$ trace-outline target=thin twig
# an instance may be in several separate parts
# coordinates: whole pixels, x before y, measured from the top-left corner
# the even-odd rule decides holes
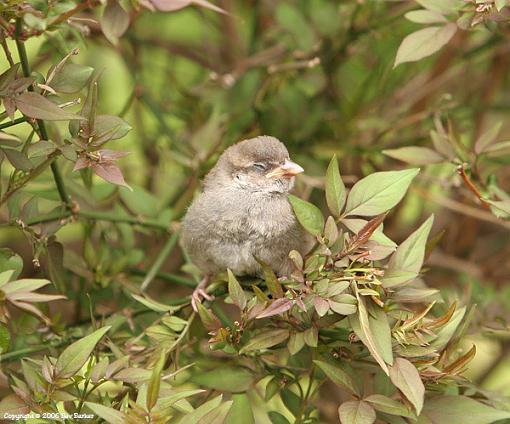
[[[498,225],[510,230],[510,223],[497,218],[489,212],[467,205],[462,203],[437,194],[427,192],[423,190],[414,187],[410,189],[415,193],[424,198],[440,205],[457,213],[472,217],[483,221]]]
[[[458,174],[460,175],[464,183],[471,192],[477,197],[481,204],[484,209],[490,210],[490,206],[483,198],[483,196],[480,191],[467,175],[465,171],[466,164],[461,164],[457,169]]]
[[[66,21],[73,16],[82,11],[88,8],[92,8],[99,4],[100,2],[96,0],[92,1],[83,1],[79,2],[77,6],[58,16],[48,24],[49,27],[62,23]]]
[[[185,287],[196,288],[197,284],[195,281],[186,278],[175,274],[163,272],[159,271],[156,275],[156,278],[181,285]],[[147,271],[136,269],[132,269],[129,273],[136,275],[143,275],[143,276],[147,275]]]
[[[12,57],[11,53],[7,44],[5,36],[2,34],[0,34],[0,42],[4,51],[6,57],[11,67],[15,65],[15,63]]]
[[[148,287],[153,280],[156,276],[167,257],[171,252],[177,242],[179,236],[176,231],[167,241],[161,250],[158,256],[153,264],[149,270],[144,280],[141,285],[140,289],[142,292],[146,291]]]

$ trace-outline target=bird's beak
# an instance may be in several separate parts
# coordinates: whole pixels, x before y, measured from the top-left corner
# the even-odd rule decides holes
[[[266,173],[266,178],[290,178],[300,173],[304,172],[304,169],[299,165],[287,159],[283,164],[279,166],[267,174]]]

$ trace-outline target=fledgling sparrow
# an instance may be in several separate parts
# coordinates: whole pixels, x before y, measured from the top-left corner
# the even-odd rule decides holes
[[[203,190],[193,202],[183,220],[182,235],[182,245],[189,255],[191,260],[207,277],[229,268],[234,274],[260,276],[262,269],[256,258],[268,264],[278,276],[288,275],[292,270],[292,263],[288,256],[290,250],[296,250],[303,254],[311,247],[310,239],[297,221],[287,197],[294,184],[295,176],[303,171],[302,167],[291,161],[286,146],[277,139],[269,136],[261,136],[242,141],[226,149],[204,180]],[[206,278],[195,291],[193,298],[193,307],[200,296],[209,298],[204,290]]]

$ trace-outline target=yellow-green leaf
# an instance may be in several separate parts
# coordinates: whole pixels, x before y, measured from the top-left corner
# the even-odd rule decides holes
[[[341,178],[336,155],[334,155],[329,164],[326,174],[325,191],[327,204],[329,209],[334,216],[340,216],[343,207],[346,199],[346,191],[345,186]]]
[[[321,234],[323,230],[324,226],[324,218],[320,210],[314,205],[293,195],[289,195],[289,200],[299,222],[303,227],[307,231],[313,235],[317,236]]]

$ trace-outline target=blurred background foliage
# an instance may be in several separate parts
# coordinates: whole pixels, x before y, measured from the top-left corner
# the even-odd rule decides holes
[[[73,302],[53,302],[47,311],[58,329],[88,321],[90,297],[94,314],[107,314],[133,307],[125,288],[139,285],[169,239],[165,228],[174,228],[199,187],[199,182],[228,144],[264,133],[280,138],[306,173],[297,183],[297,194],[325,209],[322,190],[327,163],[336,153],[346,186],[375,171],[405,168],[407,163],[424,164],[402,205],[386,218],[385,234],[399,242],[433,212],[436,218],[432,235],[438,235],[436,248],[428,260],[427,284],[442,289],[446,297],[468,299],[477,305],[474,321],[477,329],[471,336],[479,351],[467,374],[486,388],[510,394],[510,339],[494,335],[506,328],[510,309],[510,223],[505,212],[494,213],[484,199],[507,202],[510,182],[510,126],[509,31],[505,9],[493,15],[479,7],[494,2],[465,2],[466,14],[479,20],[456,32],[439,52],[418,62],[394,66],[396,53],[404,37],[424,26],[403,18],[406,13],[434,2],[357,0],[222,0],[217,3],[227,14],[194,5],[167,12],[161,11],[163,1],[122,3],[130,25],[118,40],[114,30],[102,32],[102,4],[90,0],[63,26],[46,29],[47,21],[36,13],[24,21],[34,34],[25,42],[33,72],[44,74],[75,47],[80,51],[72,60],[100,71],[97,111],[123,117],[132,128],[123,138],[109,142],[108,148],[131,153],[117,162],[130,188],[117,187],[85,172],[72,172],[73,164],[62,158],[57,159],[70,196],[80,210],[108,211],[119,217],[129,216],[139,223],[111,225],[110,219],[67,218],[46,223],[35,231],[20,224],[0,227],[0,243],[23,257],[25,275],[52,275],[52,280],[71,281],[66,293]],[[21,211],[30,219],[54,211],[61,204],[51,173],[45,171],[13,196],[0,212],[0,219],[6,224]],[[198,279],[197,271],[183,263],[182,253],[176,248],[163,257],[149,292],[156,299],[168,299],[188,293],[189,273]],[[434,133],[452,142],[452,158],[440,161],[406,155],[382,151],[411,146],[434,148]],[[39,336],[32,334],[31,325],[19,324],[10,350],[22,349]],[[475,150],[475,142],[484,136],[502,145],[487,155]],[[32,129],[25,123],[4,129],[24,141]],[[0,7],[5,17],[21,6],[20,2],[11,0]],[[75,6],[75,2],[61,1],[55,17]],[[5,43],[18,63],[14,40],[6,39]],[[4,162],[2,180],[9,179],[13,169]],[[46,1],[29,1],[35,10],[44,10]],[[49,126],[50,135],[68,123]],[[2,56],[1,68],[6,70],[10,63]],[[488,133],[498,126],[496,135]]]

